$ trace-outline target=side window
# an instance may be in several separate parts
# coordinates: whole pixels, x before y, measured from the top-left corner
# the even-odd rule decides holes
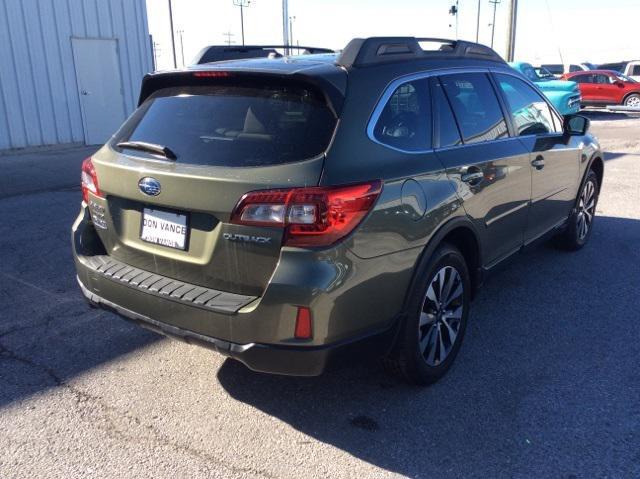
[[[454,117],[442,86],[438,79],[432,79],[432,90],[434,110],[434,147],[444,148],[458,145],[462,143],[461,137]]]
[[[374,135],[377,140],[386,145],[409,151],[419,151],[431,148],[431,113],[428,84],[426,78],[401,84],[393,93],[381,113],[374,128]]]
[[[507,126],[492,86],[486,74],[482,73],[463,73],[443,76],[440,79],[459,126],[465,143],[474,143],[494,140],[508,136]]]
[[[632,68],[631,75],[634,76],[640,76],[640,65],[634,65]]]
[[[597,74],[595,75],[593,75],[594,81],[594,83],[601,84],[609,84],[610,82],[610,80],[608,76],[607,75]]]
[[[536,91],[523,81],[510,75],[496,74],[496,78],[506,100],[511,114],[514,127],[519,136],[528,135],[540,135],[555,132],[557,132],[553,119],[551,110],[546,102]]]
[[[578,83],[591,83],[592,75],[580,74],[582,75],[576,75],[568,79],[571,81],[574,81]]]
[[[582,71],[582,67],[581,69],[578,65],[572,64],[571,63],[569,70],[569,72],[573,72]]]

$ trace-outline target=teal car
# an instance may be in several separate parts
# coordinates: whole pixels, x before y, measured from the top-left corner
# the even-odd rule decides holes
[[[531,64],[524,62],[512,62],[508,64],[516,70],[535,83],[557,110],[563,115],[576,114],[580,109],[581,97],[577,82],[552,79],[541,75]]]

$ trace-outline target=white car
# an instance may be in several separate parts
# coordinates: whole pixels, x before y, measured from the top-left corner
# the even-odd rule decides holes
[[[561,77],[564,73],[570,73],[578,71],[583,71],[596,69],[596,65],[588,62],[584,62],[582,63],[553,64],[542,64],[541,67],[547,70],[551,73],[557,78]]]
[[[617,71],[628,77],[640,82],[640,60],[635,60],[633,61],[626,61],[614,63],[603,64],[598,67],[602,69],[607,69]]]

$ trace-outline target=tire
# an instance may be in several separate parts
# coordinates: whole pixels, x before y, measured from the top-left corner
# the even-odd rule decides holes
[[[440,379],[452,365],[460,348],[465,333],[471,298],[471,283],[469,271],[464,258],[458,249],[444,242],[428,260],[425,267],[420,268],[412,291],[408,299],[407,312],[390,353],[383,361],[387,371],[401,377],[405,381],[418,385],[429,385]]]
[[[592,170],[590,170],[580,191],[576,200],[576,205],[568,221],[568,225],[565,231],[560,238],[562,246],[566,249],[573,251],[581,249],[588,241],[592,233],[599,193],[599,184],[597,174]]]
[[[638,94],[634,93],[627,96],[624,100],[624,106],[633,107],[640,107],[640,94]]]

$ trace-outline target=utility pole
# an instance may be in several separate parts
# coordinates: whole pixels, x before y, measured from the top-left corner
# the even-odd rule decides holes
[[[288,4],[288,0],[283,0],[282,5],[282,9],[283,31],[283,44],[287,47],[289,44],[289,25]],[[285,48],[285,55],[289,55],[289,48]]]
[[[174,27],[173,21],[172,6],[172,0],[168,0],[169,14],[170,25],[171,33],[171,38],[172,48],[173,58],[174,68],[177,68],[176,47],[175,49]]]
[[[289,19],[289,30],[290,40],[289,45],[294,45],[293,27],[293,23],[296,19],[296,17],[294,16],[290,16]]]
[[[515,47],[516,34],[517,16],[517,0],[510,0],[509,17],[509,23],[507,45],[507,61],[514,61]]]
[[[230,38],[235,35],[231,32],[229,31],[222,34],[228,38],[225,41],[225,43],[229,46],[233,43],[234,43],[232,39]]]
[[[496,13],[496,9],[501,0],[489,0],[489,3],[493,4],[493,20],[491,24],[492,28],[491,39],[491,48],[493,48],[494,42],[495,25]]]
[[[252,0],[233,0],[233,4],[236,6],[240,7],[241,30],[242,42],[243,47],[245,44],[244,31],[243,10],[250,5],[251,1]]]
[[[480,22],[481,4],[481,0],[478,0],[477,15],[476,37],[476,43],[480,42],[479,41],[479,32]]]
[[[185,64],[185,61],[183,43],[183,36],[184,30],[178,30],[178,35],[179,33],[181,52],[182,65],[184,68]]]
[[[160,49],[159,47],[159,43],[152,40],[153,56],[154,63],[153,67],[154,71],[156,71],[158,67],[157,66],[157,61],[158,53]]]
[[[450,7],[449,14],[455,17],[455,38],[458,39],[458,12],[459,14],[458,7],[459,2],[460,1],[456,0],[456,3]],[[451,27],[451,23],[449,26]]]

